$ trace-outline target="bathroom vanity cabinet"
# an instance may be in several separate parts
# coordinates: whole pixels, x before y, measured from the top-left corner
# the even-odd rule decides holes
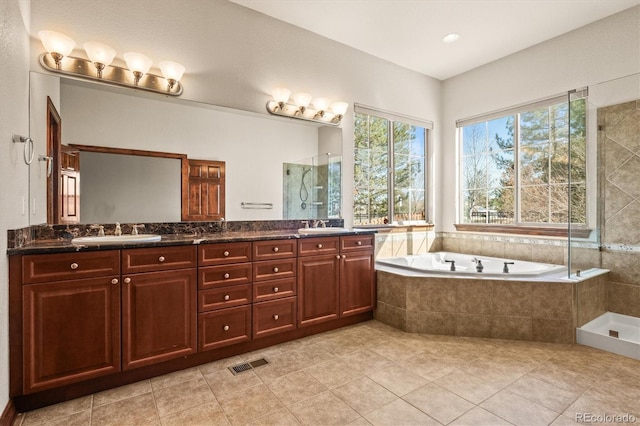
[[[371,318],[375,299],[373,234],[219,242],[81,251],[10,255],[10,393],[19,409],[29,409],[127,383],[339,327]]]

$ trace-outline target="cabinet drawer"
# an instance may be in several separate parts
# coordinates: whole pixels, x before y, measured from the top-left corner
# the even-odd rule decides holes
[[[253,262],[253,280],[258,281],[274,279],[295,277],[296,273],[296,258],[291,258],[289,259],[275,260],[271,261],[257,262]]]
[[[242,306],[218,310],[198,315],[199,349],[203,351],[248,341],[251,339],[251,305]]]
[[[196,246],[167,246],[165,247],[160,247],[133,249],[126,249],[122,250],[122,274],[128,273],[149,272],[165,270],[188,268],[192,268],[196,266]]]
[[[253,300],[256,302],[283,298],[297,295],[296,294],[296,278],[289,278],[265,281],[260,281],[253,284]]]
[[[241,263],[239,264],[233,264],[207,267],[198,269],[198,287],[201,289],[207,289],[216,287],[250,283],[252,280],[252,263]]]
[[[253,337],[258,338],[274,334],[292,330],[296,328],[296,296],[283,299],[253,304]]]
[[[199,246],[198,251],[198,262],[199,266],[207,266],[233,263],[250,262],[252,259],[251,242],[237,242],[235,243],[227,243],[205,244]]]
[[[324,238],[305,238],[298,241],[298,256],[305,256],[325,254],[337,254],[339,251],[339,237],[326,237]]]
[[[297,240],[293,239],[286,240],[275,240],[255,241],[253,244],[253,259],[254,261],[284,258],[297,256]]]
[[[120,259],[118,250],[110,250],[108,251],[78,252],[34,255],[26,255],[22,257],[23,275],[23,283],[34,283],[95,277],[116,275],[120,275]]]
[[[340,238],[341,242],[341,252],[348,252],[362,250],[373,250],[374,246],[374,235],[355,235],[351,236],[345,236]]]
[[[251,284],[244,284],[242,285],[238,285],[198,291],[198,312],[204,312],[219,309],[248,304],[251,303],[252,294],[251,291]]]

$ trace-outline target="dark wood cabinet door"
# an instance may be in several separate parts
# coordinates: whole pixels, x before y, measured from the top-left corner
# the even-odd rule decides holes
[[[223,219],[225,215],[225,162],[219,161],[195,160],[184,160],[182,168],[182,220],[186,221],[201,220],[199,221],[219,220]]]
[[[339,269],[340,259],[338,255],[325,255],[298,259],[298,327],[306,326],[337,319],[339,315]]]
[[[340,266],[340,306],[341,316],[353,315],[374,309],[375,299],[375,285],[374,256],[371,251],[366,251],[362,252],[355,252],[342,255]]]
[[[197,318],[197,302],[196,297],[197,285],[195,268],[170,271],[123,275],[122,300],[122,346],[123,370],[134,368],[176,358],[196,352],[197,346],[196,322]]]
[[[120,371],[120,285],[118,275],[108,277],[63,281],[23,286],[23,332],[24,390],[25,394],[56,387],[114,373]]]

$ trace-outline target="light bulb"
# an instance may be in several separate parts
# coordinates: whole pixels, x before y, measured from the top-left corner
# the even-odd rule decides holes
[[[60,62],[62,58],[69,55],[72,51],[75,45],[75,41],[63,34],[53,31],[46,30],[38,32],[38,34],[46,50],[54,60],[57,68],[60,69]]]
[[[312,97],[310,94],[306,93],[298,93],[293,96],[293,99],[296,106],[298,106],[298,110],[300,114],[304,113],[305,109],[307,108],[311,101]]]
[[[312,103],[316,110],[317,110],[316,114],[313,118],[321,118],[323,117],[328,106],[330,102],[329,99],[322,97],[318,98],[315,98]]]
[[[185,71],[185,67],[178,63],[170,61],[162,61],[158,65],[164,78],[167,80],[168,84],[167,91],[171,90],[176,83],[181,79]]]
[[[272,91],[272,96],[274,100],[278,105],[281,110],[282,110],[289,99],[291,92],[289,89],[285,88],[277,88]]]
[[[107,66],[111,64],[116,54],[116,51],[110,47],[102,43],[96,42],[85,42],[83,46],[91,62],[93,62],[97,70],[97,76],[102,79],[102,70]]]
[[[137,85],[144,74],[148,72],[152,64],[152,60],[146,56],[142,54],[133,52],[128,52],[123,55],[128,68],[133,73],[134,77],[134,84]]]

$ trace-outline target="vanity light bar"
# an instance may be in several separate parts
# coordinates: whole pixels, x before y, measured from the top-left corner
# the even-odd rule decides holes
[[[267,102],[266,107],[267,111],[271,114],[290,118],[294,118],[329,125],[338,126],[340,123],[348,107],[347,102],[337,102],[330,104],[330,101],[326,98],[321,97],[311,100],[311,95],[304,93],[295,94],[292,99],[294,103],[289,103],[290,99],[291,91],[285,88],[277,88],[272,93],[273,99]]]

